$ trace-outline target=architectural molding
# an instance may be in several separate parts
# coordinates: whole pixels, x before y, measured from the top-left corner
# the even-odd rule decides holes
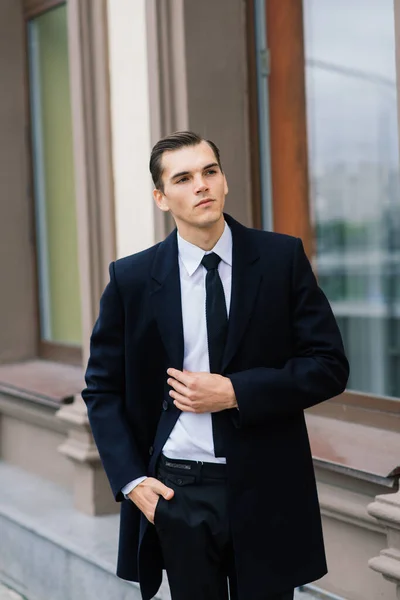
[[[387,539],[387,547],[380,552],[379,556],[371,558],[369,562],[369,567],[373,570],[379,573],[386,579],[392,582],[396,585],[397,597],[400,598],[400,489],[397,493],[377,496],[374,502],[368,506],[368,512],[373,517],[383,526],[386,531]]]
[[[322,515],[372,531],[383,533],[384,529],[383,525],[379,523],[368,514],[367,508],[370,498],[365,495],[324,483],[318,483],[318,492],[321,510]]]
[[[65,3],[68,0],[22,0],[22,6],[25,19],[31,19],[36,17],[52,9]]]
[[[392,527],[397,528],[400,532],[400,491],[396,492],[398,493],[381,495],[376,497],[375,501],[368,506],[368,512],[371,516],[380,521],[387,527]]]
[[[54,407],[50,407],[33,402],[22,397],[9,396],[0,392],[0,417],[3,415],[39,428],[63,434],[67,431],[66,425],[61,421],[55,418],[56,411]]]
[[[370,568],[379,573],[388,580],[394,583],[400,588],[400,551],[391,548],[382,551],[379,557],[375,557],[370,560],[369,563]]]

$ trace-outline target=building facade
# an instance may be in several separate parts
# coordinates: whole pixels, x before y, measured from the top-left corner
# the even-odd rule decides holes
[[[81,393],[90,337],[111,261],[147,247],[163,239],[172,228],[171,220],[154,207],[148,163],[151,147],[160,137],[176,130],[191,129],[217,142],[230,187],[226,210],[246,225],[301,236],[321,285],[331,303],[341,329],[352,371],[346,393],[308,411],[307,419],[318,484],[330,573],[314,586],[326,596],[358,600],[394,599],[400,588],[400,272],[399,114],[400,0],[96,0],[2,0],[0,7],[0,216],[0,265],[3,284],[0,300],[0,482],[12,481],[14,468],[18,482],[47,482],[76,515],[84,514],[90,532],[116,511],[92,438]],[[0,551],[0,574],[24,587],[27,576]],[[3,506],[0,498],[0,535],[14,530],[10,498]],[[28,578],[43,593],[37,572]]]

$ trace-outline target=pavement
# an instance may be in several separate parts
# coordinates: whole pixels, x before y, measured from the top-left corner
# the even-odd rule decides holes
[[[294,599],[295,600],[317,600],[316,596],[304,591],[295,590]],[[1,600],[1,596],[0,599]]]
[[[22,596],[17,593],[4,585],[0,583],[0,600],[26,600]],[[313,596],[306,592],[301,592],[296,590],[295,595],[295,600],[316,600],[315,596]]]

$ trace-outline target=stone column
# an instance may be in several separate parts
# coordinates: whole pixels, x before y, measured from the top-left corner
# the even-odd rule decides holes
[[[107,12],[106,0],[68,0],[68,27],[72,113],[74,144],[76,205],[77,209],[81,304],[83,331],[83,361],[86,366],[89,350],[89,338],[98,310],[100,296],[108,280],[108,264],[116,258],[111,153],[111,140],[108,57]],[[91,434],[85,405],[81,397],[77,396],[72,404],[63,406],[56,415],[67,424],[68,436],[58,450],[74,462],[74,505],[78,510],[92,515],[114,512],[118,509],[113,499]]]
[[[386,579],[394,583],[396,587],[396,598],[400,599],[400,490],[397,493],[377,496],[374,502],[368,506],[368,511],[370,515],[374,517],[385,527],[387,535],[387,547],[381,551],[379,556],[370,559],[369,564],[370,568],[379,573]]]
[[[73,493],[74,499],[74,507],[78,510],[90,515],[110,514],[118,511],[118,507],[115,503],[100,461],[99,455],[92,436],[87,416],[86,408],[80,396],[77,396],[73,404],[63,406],[56,415],[68,425],[68,435],[65,441],[59,448],[59,452],[63,454],[68,458],[73,461],[74,467]]]

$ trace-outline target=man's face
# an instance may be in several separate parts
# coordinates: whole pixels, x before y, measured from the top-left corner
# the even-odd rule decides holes
[[[198,145],[165,152],[162,157],[164,191],[154,190],[154,196],[155,200],[160,209],[171,213],[179,229],[196,228],[206,228],[210,227],[221,219],[228,187],[225,176],[219,168],[214,152],[207,142],[202,142]]]

